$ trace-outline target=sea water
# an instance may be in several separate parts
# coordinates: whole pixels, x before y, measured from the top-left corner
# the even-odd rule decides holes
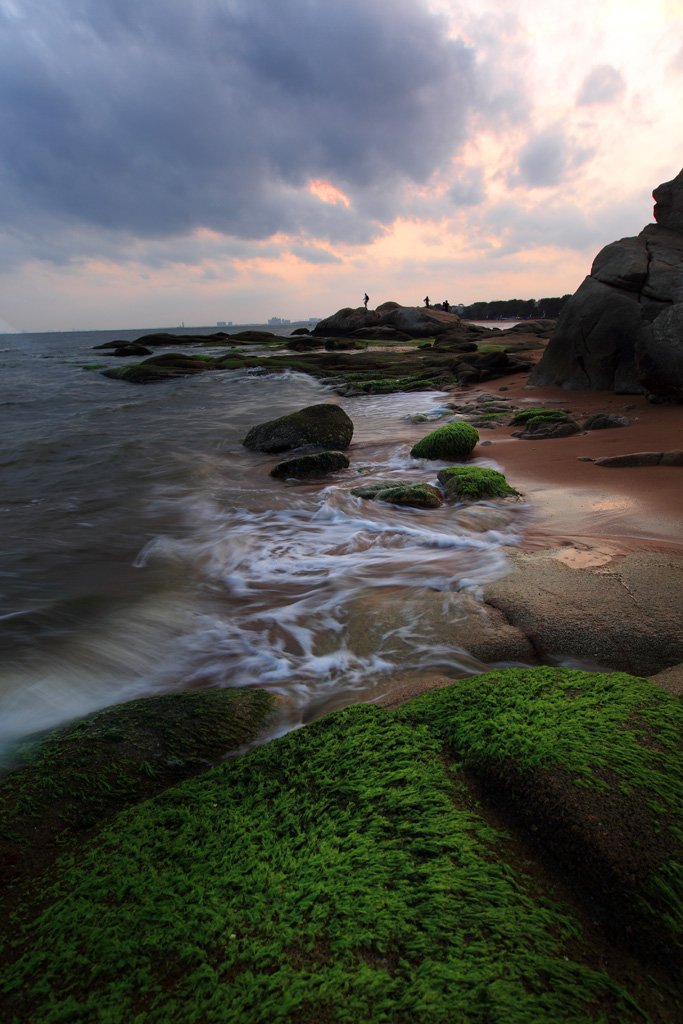
[[[351,487],[375,477],[435,482],[440,463],[411,459],[410,446],[444,418],[444,402],[458,395],[437,392],[345,398],[305,374],[220,371],[144,386],[104,378],[97,364],[121,366],[128,362],[93,348],[116,337],[135,338],[145,331],[1,335],[0,449],[0,745],[111,704],[142,696],[208,687],[261,686],[281,694],[285,729],[342,704],[376,697],[405,678],[437,672],[458,676],[483,667],[463,648],[433,642],[429,617],[420,614],[421,596],[440,590],[451,602],[505,571],[504,546],[518,542],[529,519],[528,506],[445,505],[436,510],[407,509],[353,497]],[[277,481],[268,474],[279,457],[250,452],[240,444],[250,426],[319,402],[339,403],[355,422],[349,469],[314,482]],[[377,611],[388,594],[411,612],[389,627]],[[429,422],[416,424],[409,416],[426,412]]]

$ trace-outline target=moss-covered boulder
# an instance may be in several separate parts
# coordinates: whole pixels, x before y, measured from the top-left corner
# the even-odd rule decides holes
[[[340,452],[328,451],[297,457],[280,463],[270,471],[270,475],[276,478],[292,478],[301,479],[321,477],[326,475],[349,467],[350,463],[348,457]]]
[[[314,405],[253,427],[244,438],[243,445],[250,450],[274,453],[305,446],[321,447],[327,450],[342,451],[350,446],[353,434],[353,422],[340,406],[331,403]]]
[[[518,494],[507,482],[504,474],[489,468],[469,466],[454,466],[439,470],[437,477],[442,486],[447,497],[452,500],[463,501],[476,501],[484,499],[503,497]]]
[[[469,424],[461,422],[445,424],[427,435],[414,445],[410,453],[413,458],[434,459],[455,459],[464,460],[468,459],[479,440],[479,435],[477,430]]]
[[[328,716],[137,805],[55,867],[49,888],[6,923],[2,990],[8,1020],[54,1023],[69,1020],[154,1024],[175,1020],[241,1024],[245,1021],[454,1024],[636,1024],[680,1021],[683,1003],[680,981],[683,795],[681,702],[642,680],[556,669],[507,670],[461,680],[392,712],[364,704]],[[611,943],[599,939],[610,927]]]
[[[17,752],[17,765],[0,780],[0,880],[18,872],[28,849],[45,855],[69,837],[126,806],[212,765],[230,751],[255,738],[274,707],[274,696],[262,690],[229,689],[165,695],[134,701],[99,711],[72,725],[25,742]]]
[[[425,483],[416,483],[409,481],[385,480],[371,483],[352,488],[351,493],[364,499],[384,501],[393,504],[419,508],[437,508],[443,504],[443,499],[437,488]]]

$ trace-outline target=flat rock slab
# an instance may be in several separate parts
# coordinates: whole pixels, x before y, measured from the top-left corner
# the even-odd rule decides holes
[[[576,659],[608,669],[628,671],[636,675],[650,676],[683,661],[683,554],[659,552],[633,552],[606,565],[572,568],[549,552],[525,554],[510,550],[511,574],[483,587],[483,597],[488,607],[503,615],[508,624],[521,632],[531,646],[538,661]]]
[[[596,458],[594,461],[596,465],[611,468],[642,466],[683,466],[683,450],[671,450],[663,452],[642,452]]]

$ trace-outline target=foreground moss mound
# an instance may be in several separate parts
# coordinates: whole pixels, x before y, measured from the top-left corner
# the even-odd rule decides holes
[[[415,458],[436,459],[468,459],[479,440],[479,433],[472,425],[462,422],[448,423],[436,429],[416,443],[411,450],[410,455]]]
[[[55,844],[64,845],[78,832],[132,803],[207,768],[230,751],[255,738],[274,705],[274,697],[266,691],[231,689],[167,695],[137,700],[97,712],[67,728],[51,732],[20,748],[17,766],[0,780],[0,879],[20,872],[26,849],[48,856]]]
[[[488,498],[503,497],[518,494],[507,482],[504,474],[490,468],[466,466],[455,466],[439,470],[437,477],[442,486],[447,497],[452,500],[463,501],[476,501]]]
[[[551,832],[556,826],[551,805],[535,798],[537,781],[560,776],[577,797],[575,818],[586,800],[627,800],[657,824],[637,836],[652,854],[656,829],[679,845],[683,802],[680,749],[683,721],[680,701],[632,677],[543,669],[497,672],[460,681],[391,713],[367,704],[348,708],[179,785],[121,815],[73,857],[64,856],[50,890],[9,924],[2,985],[9,1020],[126,1022],[246,1022],[257,1021],[464,1024],[629,1023],[649,1019],[636,1003],[653,988],[630,992],[599,969],[576,916],[519,863],[511,867],[512,838],[482,817],[471,779],[491,779],[503,794],[525,793],[525,806],[544,811]],[[676,953],[680,951],[680,866],[655,854],[633,914],[649,924],[651,941],[666,932]],[[681,1008],[673,989],[658,1021],[673,1020]],[[589,885],[592,876],[578,866],[572,882]],[[591,899],[600,907],[603,893],[596,885]],[[634,814],[623,825],[633,830]]]

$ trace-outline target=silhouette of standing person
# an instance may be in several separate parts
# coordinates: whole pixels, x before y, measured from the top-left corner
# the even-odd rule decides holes
[[[369,297],[367,293],[365,293],[364,296],[364,305],[366,310],[367,310],[368,306]]]
[[[426,296],[424,300],[425,305],[428,309],[430,306],[430,301],[428,296]]]

